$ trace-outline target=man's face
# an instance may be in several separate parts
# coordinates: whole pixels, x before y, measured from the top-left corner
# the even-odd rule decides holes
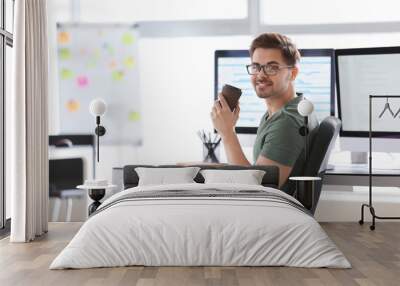
[[[251,76],[251,81],[258,97],[263,98],[278,97],[285,93],[294,79],[296,74],[289,68],[281,68],[276,75],[266,75],[263,70]],[[254,52],[252,56],[252,64],[267,65],[267,64],[283,66],[287,66],[287,63],[283,59],[281,51],[278,49],[271,49],[257,48]]]

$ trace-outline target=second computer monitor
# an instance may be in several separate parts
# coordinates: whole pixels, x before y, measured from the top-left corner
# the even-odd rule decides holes
[[[336,51],[338,105],[339,117],[342,122],[341,136],[360,137],[369,137],[369,95],[400,95],[400,82],[399,77],[400,55],[400,47],[383,47],[377,48],[341,49]],[[372,130],[375,136],[394,137],[399,137],[400,133],[399,123],[400,113],[400,98],[375,98],[372,103]]]
[[[240,100],[241,113],[235,130],[239,133],[255,133],[262,117],[266,111],[266,105],[263,99],[258,98],[250,81],[250,75],[247,74],[246,65],[251,63],[251,61],[248,50],[217,50],[215,53],[215,99],[221,91],[224,84],[230,84],[238,87],[242,89],[242,96]],[[308,99],[314,103],[316,115],[320,121],[326,117],[334,114],[334,94],[335,90],[334,85],[335,80],[334,63],[334,53],[332,49],[301,49],[300,72],[296,79],[295,84],[296,92],[301,92]]]
[[[337,92],[338,104],[338,115],[342,122],[340,145],[341,150],[360,152],[369,152],[369,95],[400,95],[400,82],[398,73],[398,69],[400,65],[400,47],[377,47],[375,48],[341,49],[335,51]],[[398,138],[400,138],[400,98],[374,98],[371,103],[371,125],[373,140],[373,151],[384,152],[393,152],[400,153],[400,146]]]

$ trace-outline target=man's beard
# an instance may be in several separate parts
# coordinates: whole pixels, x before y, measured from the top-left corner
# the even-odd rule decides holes
[[[279,97],[283,94],[284,94],[288,86],[286,88],[283,86],[278,86],[280,85],[271,81],[257,81],[254,89],[258,97],[263,99],[267,99],[275,97]],[[263,83],[265,83],[263,84],[268,85],[261,91],[260,92],[257,88],[257,83]]]
[[[260,98],[266,99],[269,98],[276,96],[278,94],[277,92],[273,90],[269,90],[268,92],[266,91],[260,91],[257,89],[257,85],[256,83],[255,91],[257,96]],[[267,84],[269,84],[268,81]],[[272,85],[273,87],[273,82]]]
[[[261,93],[257,92],[257,89],[256,91],[256,95],[260,98],[266,99],[269,98],[273,97],[277,95],[275,92],[272,92],[267,94],[265,93]]]

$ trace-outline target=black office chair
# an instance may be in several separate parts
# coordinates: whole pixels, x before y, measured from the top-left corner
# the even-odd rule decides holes
[[[302,160],[298,160],[295,164],[290,175],[320,177],[321,181],[316,181],[314,192],[314,199],[313,206],[311,210],[312,214],[314,214],[319,200],[323,182],[324,175],[326,170],[331,151],[334,146],[337,137],[341,126],[341,121],[335,117],[331,116],[324,119],[319,126],[310,132],[309,137],[310,146],[309,150],[309,154],[307,162],[303,162]],[[296,186],[295,182],[289,180],[281,189],[291,195],[295,194]],[[297,196],[298,198],[307,197],[298,192]],[[304,156],[304,149],[300,156]]]
[[[66,201],[67,211],[65,221],[71,221],[73,201],[73,199],[83,200],[87,194],[85,190],[76,189],[76,186],[83,184],[83,169],[84,163],[82,158],[64,158],[60,159],[49,159],[49,196],[55,199],[51,219],[51,221],[60,221],[59,217],[61,209],[61,205],[62,201]]]

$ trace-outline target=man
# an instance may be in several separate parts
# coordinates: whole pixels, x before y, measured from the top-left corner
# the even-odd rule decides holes
[[[288,37],[275,33],[264,33],[253,40],[250,48],[251,64],[247,66],[247,70],[250,75],[251,81],[258,97],[265,100],[267,111],[260,121],[253,151],[255,165],[276,165],[279,169],[279,186],[282,187],[290,174],[295,163],[304,147],[304,139],[299,133],[299,129],[303,124],[304,120],[297,110],[297,106],[302,98],[296,96],[294,82],[299,71],[300,54],[295,45]],[[239,117],[240,109],[238,105],[232,113],[223,96],[220,94],[212,109],[211,116],[214,127],[221,136],[229,164],[252,165],[245,156],[240,145],[235,129],[236,123]],[[309,118],[309,130],[319,125],[314,113]]]

